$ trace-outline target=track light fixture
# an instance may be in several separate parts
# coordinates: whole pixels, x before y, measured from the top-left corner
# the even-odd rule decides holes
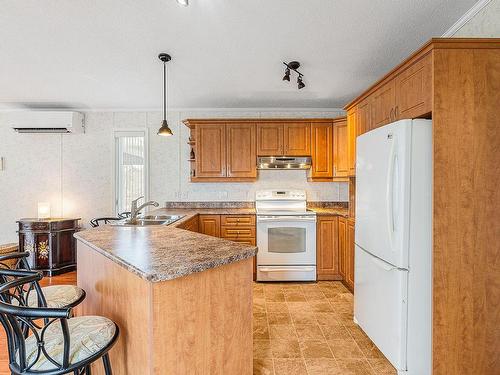
[[[301,89],[305,87],[305,83],[303,81],[303,74],[298,71],[299,66],[300,68],[300,63],[297,61],[293,61],[288,63],[284,62],[282,63],[286,66],[285,73],[285,74],[283,78],[283,81],[290,81],[290,76],[291,70],[298,74],[297,82],[298,86],[298,89]]]
[[[283,78],[283,81],[290,81],[290,69],[287,67],[285,71],[285,74]]]
[[[298,87],[298,89],[301,89],[305,87],[305,85],[302,80],[302,76],[300,73],[297,79]]]

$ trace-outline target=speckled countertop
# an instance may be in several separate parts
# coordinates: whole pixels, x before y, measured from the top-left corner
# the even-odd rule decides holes
[[[157,282],[170,280],[253,257],[257,251],[257,247],[246,245],[177,228],[181,220],[169,226],[125,227],[107,225],[78,232],[75,237],[108,258],[144,279],[153,282]],[[182,222],[196,214],[194,213],[185,217]]]
[[[159,282],[173,279],[249,258],[257,254],[257,247],[242,244],[181,229],[177,227],[199,214],[244,215],[257,213],[254,208],[160,208],[148,213],[152,215],[184,215],[182,219],[168,226],[126,227],[107,225],[78,232],[74,234],[76,238],[110,259],[146,280],[153,282]],[[343,207],[313,207],[309,210],[315,211],[319,215],[337,215],[348,217],[348,209]]]

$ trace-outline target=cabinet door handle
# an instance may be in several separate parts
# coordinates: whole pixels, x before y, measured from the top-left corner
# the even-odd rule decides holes
[[[395,111],[395,118],[397,119],[398,118],[399,108],[400,107],[396,106]]]
[[[393,114],[394,112],[394,108],[391,108],[390,115],[390,120],[392,121],[394,118]]]

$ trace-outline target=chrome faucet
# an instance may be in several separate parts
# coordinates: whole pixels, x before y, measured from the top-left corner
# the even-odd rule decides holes
[[[132,201],[131,206],[131,213],[130,222],[135,222],[140,211],[144,208],[148,206],[152,206],[157,207],[159,206],[159,203],[155,201],[149,201],[144,203],[138,207],[137,202],[141,199],[145,197],[143,196],[140,197]]]

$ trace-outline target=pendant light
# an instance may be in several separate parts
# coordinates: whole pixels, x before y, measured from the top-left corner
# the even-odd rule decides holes
[[[171,56],[165,53],[161,53],[158,57],[163,63],[163,120],[160,128],[159,129],[157,134],[163,136],[172,136],[173,134],[172,130],[169,128],[166,117],[167,117],[167,95],[166,68],[166,63],[171,60]]]

